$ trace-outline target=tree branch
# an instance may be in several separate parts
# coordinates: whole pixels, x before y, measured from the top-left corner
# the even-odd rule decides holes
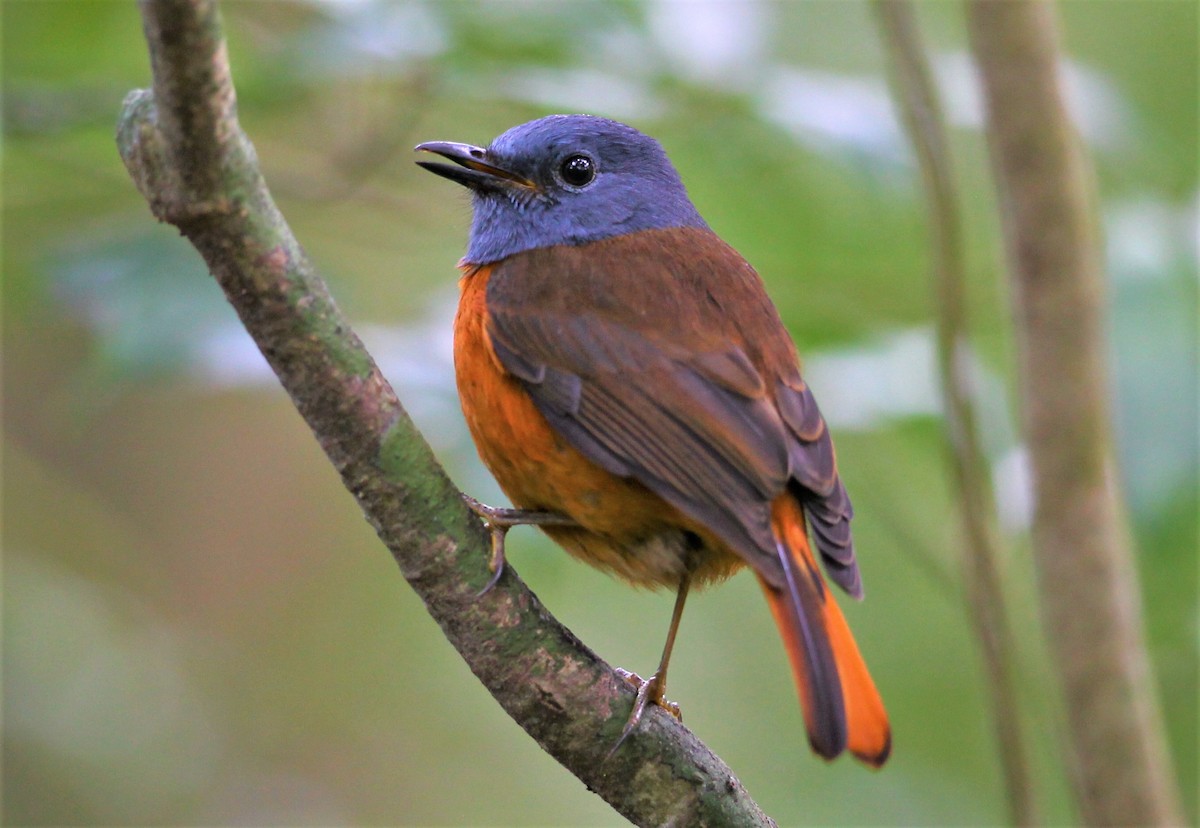
[[[981,70],[988,115],[988,134],[1007,244],[1017,337],[1022,417],[1033,466],[1035,509],[1032,537],[1042,613],[1065,695],[1075,790],[1085,822],[1094,825],[1182,825],[1141,625],[1140,603],[1128,529],[1117,491],[1110,423],[1103,323],[1104,287],[1089,201],[1088,172],[1081,148],[1063,107],[1057,66],[1058,40],[1051,7],[1040,0],[975,0],[967,6],[971,43]]]
[[[487,538],[328,293],[273,202],[256,164],[254,150],[236,120],[236,100],[215,0],[142,0],[141,7],[154,77],[154,91],[135,91],[126,98],[118,129],[118,147],[129,172],[158,219],[175,225],[196,247],[346,485],[449,640],[500,704],[543,748],[629,820],[639,824],[772,825],[724,763],[671,717],[655,709],[614,757],[606,757],[619,736],[635,695],[626,683],[550,615],[511,569],[485,597],[476,596],[489,577]]]
[[[912,3],[907,0],[873,0],[887,52],[893,89],[918,160],[928,205],[936,307],[937,353],[948,461],[963,532],[962,560],[967,612],[980,645],[1012,824],[1026,826],[1038,823],[1036,797],[1023,739],[1021,710],[1013,678],[1014,649],[999,568],[1001,544],[998,532],[987,460],[980,441],[972,378],[966,374],[968,337],[961,217],[942,111],[920,37]]]

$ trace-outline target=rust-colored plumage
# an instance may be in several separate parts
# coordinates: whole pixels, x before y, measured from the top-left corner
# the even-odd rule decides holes
[[[490,265],[465,265],[455,332],[455,362],[464,414],[483,459],[516,507],[566,514],[577,526],[544,528],[569,553],[635,584],[677,587],[720,580],[748,564],[761,581],[791,659],[813,748],[829,759],[847,749],[870,765],[882,764],[891,746],[886,713],[848,628],[818,568],[806,534],[806,517],[828,576],[854,596],[862,593],[849,530],[850,505],[838,475],[831,440],[811,394],[800,376],[795,349],[753,268],[706,227],[674,227],[639,231],[585,244],[548,246],[516,253]]]
[[[886,761],[891,749],[890,725],[881,699],[840,609],[822,582],[807,537],[804,514],[794,497],[784,494],[772,504],[773,528],[791,562],[794,591],[776,589],[760,575],[759,580],[785,643],[801,699],[808,731],[818,753],[828,756],[817,743],[823,740],[836,744],[842,741],[852,754],[873,767],[879,767]],[[816,631],[815,639],[826,638],[836,666],[837,684],[826,677],[814,675],[807,653],[810,649],[826,647],[822,641],[805,641],[808,628]],[[834,695],[840,687],[845,734],[830,733],[837,716],[822,718],[822,712],[836,706],[838,700],[822,697]]]
[[[873,767],[882,764],[890,750],[889,726],[883,705],[815,558],[819,554],[826,577],[857,598],[862,592],[850,530],[852,508],[839,477],[831,439],[811,392],[801,378],[793,346],[754,269],[710,231],[659,143],[625,124],[585,115],[556,115],[513,127],[485,147],[439,140],[417,146],[450,162],[418,161],[421,166],[471,190],[473,211],[455,333],[455,361],[464,412],[481,455],[518,510],[499,510],[471,502],[492,528],[494,573],[503,572],[503,533],[515,523],[536,523],[573,555],[632,583],[675,588],[676,603],[658,671],[640,687],[621,740],[634,731],[648,703],[665,703],[666,669],[690,585],[717,581],[748,564],[761,582],[791,659],[812,747],[830,760],[847,749]]]

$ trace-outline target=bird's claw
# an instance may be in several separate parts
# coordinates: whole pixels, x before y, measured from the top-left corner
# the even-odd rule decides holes
[[[509,510],[489,506],[466,494],[461,494],[463,500],[467,507],[482,520],[490,538],[489,570],[492,574],[485,586],[478,592],[476,597],[481,597],[490,591],[499,581],[503,574],[506,562],[505,543],[507,532],[516,524],[505,519]]]
[[[637,727],[647,707],[652,704],[663,709],[678,721],[682,723],[682,712],[678,704],[664,698],[665,682],[659,680],[659,674],[655,674],[648,680],[644,680],[636,673],[619,668],[614,668],[616,673],[628,684],[636,690],[637,694],[629,717],[618,740],[609,753],[610,757],[615,754],[626,739]]]
[[[517,525],[566,526],[575,525],[573,521],[565,516],[550,512],[527,510],[489,506],[464,493],[460,495],[468,509],[480,518],[489,534],[491,544],[489,562],[489,569],[492,574],[486,585],[477,593],[477,597],[485,595],[498,583],[503,574],[506,564],[505,539],[509,530]]]
[[[499,581],[503,574],[506,564],[505,541],[507,532],[510,527],[500,527],[492,525],[487,525],[491,541],[491,548],[489,560],[489,569],[492,574],[485,586],[477,593],[477,597],[481,597],[490,591]]]

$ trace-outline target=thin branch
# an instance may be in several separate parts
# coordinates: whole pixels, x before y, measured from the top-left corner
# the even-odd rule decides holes
[[[961,218],[943,114],[920,37],[912,3],[908,0],[875,0],[874,4],[889,57],[893,87],[919,163],[928,204],[935,293],[938,364],[949,462],[963,531],[962,560],[967,612],[980,643],[1011,819],[1018,826],[1038,823],[1035,791],[1022,735],[1021,712],[1013,677],[1014,649],[999,569],[1001,547],[987,460],[980,441],[971,377],[966,375],[968,337]]]
[[[158,219],[176,225],[200,253],[347,486],[444,633],[498,702],[543,748],[628,819],[639,824],[772,825],[723,762],[667,714],[654,710],[612,760],[606,755],[619,736],[635,695],[626,683],[547,612],[511,569],[485,597],[475,597],[488,579],[489,541],[319,279],[271,198],[257,166],[254,150],[236,121],[236,100],[215,0],[142,0],[141,8],[154,76],[154,91],[134,91],[126,100],[118,130],[118,146],[129,172]]]
[[[1082,149],[1064,110],[1058,70],[1058,35],[1051,6],[1029,0],[975,0],[967,6],[971,43],[981,71],[988,116],[988,134],[1007,245],[1018,350],[1022,419],[1033,467],[1035,511],[1032,535],[1042,614],[1065,696],[1075,791],[1085,823],[1096,825],[1175,825],[1182,821],[1145,644],[1130,536],[1116,484],[1108,399],[1102,270],[1089,202],[1089,173]]]

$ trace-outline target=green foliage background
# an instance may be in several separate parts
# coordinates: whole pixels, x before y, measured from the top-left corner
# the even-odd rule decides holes
[[[116,156],[113,125],[124,92],[150,82],[136,6],[107,0],[3,1],[3,820],[9,824],[619,824],[619,818],[541,752],[492,702],[424,613],[251,346],[194,252],[170,229],[155,225]],[[470,446],[456,406],[447,349],[455,279],[470,210],[464,195],[412,165],[408,147],[433,138],[485,143],[508,126],[554,111],[587,111],[628,120],[663,141],[708,222],[759,268],[810,366],[854,501],[868,600],[846,610],[895,720],[895,757],[878,775],[845,760],[828,766],[809,755],[785,660],[753,579],[743,576],[690,602],[672,669],[672,692],[693,729],[724,757],[779,824],[993,824],[1006,817],[978,657],[964,615],[928,349],[931,314],[923,215],[915,173],[887,106],[880,46],[867,6],[856,2],[706,3],[226,3],[224,10],[242,118],[286,216],[456,480],[483,499],[501,500]],[[1151,643],[1179,779],[1197,779],[1197,7],[1193,2],[1100,2],[1060,6],[1082,131],[1097,163],[1097,216],[1108,238],[1115,411]],[[1056,737],[1062,723],[1040,638],[1020,510],[1007,306],[985,146],[968,104],[973,82],[958,4],[928,2],[919,9],[949,103],[968,230],[977,370],[1001,501],[1013,512],[1005,568],[1020,649],[1020,685],[1044,810],[1052,822],[1072,821]],[[511,540],[514,564],[550,609],[610,663],[645,672],[656,662],[672,597],[632,591],[570,561],[538,535],[522,529]],[[1196,786],[1182,785],[1190,817],[1196,819]]]

